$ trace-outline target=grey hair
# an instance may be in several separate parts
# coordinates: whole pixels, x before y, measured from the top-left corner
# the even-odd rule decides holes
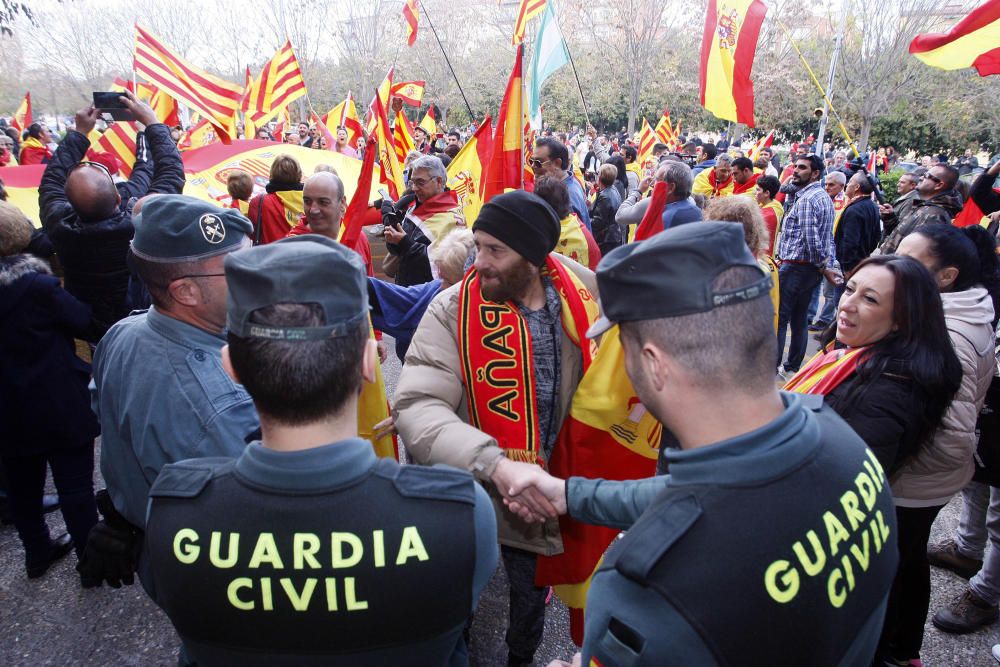
[[[723,164],[727,165],[731,165],[733,158],[727,153],[722,153],[717,155],[716,160],[716,165]]]
[[[843,171],[838,170],[834,170],[827,173],[826,179],[832,179],[840,185],[846,185],[847,180],[846,175]]]
[[[427,170],[433,178],[440,178],[446,181],[447,177],[446,171],[444,165],[440,159],[435,156],[426,155],[415,159],[411,164],[410,168],[411,172],[418,170]]]
[[[683,162],[671,160],[662,162],[656,178],[675,185],[675,196],[679,198],[685,198],[690,197],[693,183],[693,177],[691,169]]]

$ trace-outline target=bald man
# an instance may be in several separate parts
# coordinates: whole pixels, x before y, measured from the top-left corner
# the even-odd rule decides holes
[[[65,273],[65,288],[77,298],[91,306],[94,320],[93,341],[100,339],[110,326],[127,315],[130,309],[126,299],[129,277],[126,256],[134,231],[130,213],[122,205],[122,196],[111,175],[103,165],[84,160],[91,143],[88,137],[100,114],[92,105],[78,111],[75,118],[75,130],[69,131],[46,168],[39,187],[41,222],[59,257]],[[167,126],[159,122],[151,108],[127,92],[120,98],[139,122],[145,125],[145,138],[153,163],[153,175],[145,185],[137,181],[126,192],[127,197],[137,199],[149,193],[180,194],[184,184],[183,164]]]

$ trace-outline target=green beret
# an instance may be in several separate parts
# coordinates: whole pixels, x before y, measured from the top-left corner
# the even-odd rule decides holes
[[[195,261],[227,253],[245,246],[253,231],[252,223],[236,209],[224,208],[193,197],[181,195],[158,195],[144,202],[139,215],[134,217],[135,233],[130,247],[135,255],[147,261],[171,263]]]

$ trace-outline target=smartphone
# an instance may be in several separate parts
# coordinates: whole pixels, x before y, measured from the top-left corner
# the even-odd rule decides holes
[[[111,91],[107,92],[93,92],[93,103],[95,107],[106,121],[131,121],[135,120],[135,116],[125,105],[120,99],[124,94],[120,92]]]
[[[383,201],[393,201],[387,189],[383,187],[378,190],[378,192]]]

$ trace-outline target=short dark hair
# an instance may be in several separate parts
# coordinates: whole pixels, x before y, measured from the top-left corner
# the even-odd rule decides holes
[[[625,159],[634,162],[637,158],[638,154],[636,148],[627,144],[622,150],[624,155]]]
[[[701,145],[702,150],[702,154],[708,159],[715,159],[718,153],[718,147],[713,143],[705,143]]]
[[[534,193],[545,201],[554,209],[560,220],[569,215],[572,209],[569,196],[568,188],[565,182],[556,177],[550,176],[542,176],[535,181],[534,189]]]
[[[169,310],[173,301],[168,288],[172,282],[183,276],[205,273],[203,264],[204,260],[184,262],[156,262],[141,258],[130,249],[126,258],[130,267],[138,274],[150,295],[153,305],[162,310]]]
[[[546,147],[549,153],[550,159],[559,159],[561,163],[561,168],[565,170],[569,169],[569,157],[568,150],[564,143],[552,137],[541,137],[536,142],[536,148]]]
[[[245,201],[249,200],[253,193],[253,180],[249,173],[242,170],[232,170],[227,177],[227,190],[232,198]]]
[[[43,126],[39,123],[36,122],[29,125],[27,129],[27,136],[38,139],[41,137]]]
[[[780,189],[780,182],[776,176],[762,175],[757,180],[755,184],[763,190],[767,191],[772,199],[777,195]]]
[[[665,144],[658,142],[654,144],[652,151],[655,155],[655,153],[668,150],[669,147]]]
[[[808,161],[812,172],[821,172],[825,167],[823,160],[818,156],[814,154],[806,154],[802,155],[799,155],[794,158],[793,162],[802,161]]]
[[[228,336],[229,352],[233,368],[261,415],[285,425],[300,425],[315,422],[339,412],[350,397],[358,393],[362,386],[361,368],[365,346],[369,337],[368,324],[366,319],[341,337],[312,341],[278,341],[260,338],[242,338],[230,332]],[[322,308],[317,304],[284,304],[271,305],[252,312],[248,321],[260,324],[291,327],[322,326],[327,324]]]
[[[949,188],[954,188],[959,179],[959,173],[958,169],[951,165],[944,162],[934,166],[945,169],[946,175],[942,180],[944,185]]]
[[[734,169],[739,169],[741,170],[750,169],[752,170],[754,166],[752,161],[746,157],[741,157],[733,159],[731,164]]]
[[[774,336],[774,310],[771,300],[765,295],[752,300],[715,308],[706,312],[676,317],[621,323],[621,334],[638,346],[650,341],[692,372],[696,385],[701,388],[722,387],[728,390],[757,395],[773,386],[775,361]],[[712,283],[712,291],[724,291],[738,289],[760,281],[762,270],[752,266],[735,266],[722,271]]]
[[[447,133],[447,136],[454,137],[457,139],[461,140],[461,136],[459,132],[455,130],[452,130]]]
[[[457,155],[461,148],[456,144],[450,144],[444,148],[443,153],[449,157],[449,159],[454,159]]]

